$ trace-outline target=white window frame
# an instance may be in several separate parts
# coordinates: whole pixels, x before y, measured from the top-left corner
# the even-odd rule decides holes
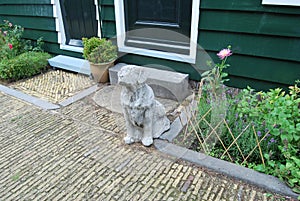
[[[166,52],[154,50],[145,49],[141,48],[131,47],[125,45],[125,35],[126,37],[125,28],[125,21],[124,4],[124,0],[114,0],[115,8],[116,27],[118,48],[120,52],[130,53],[139,55],[159,58],[171,60],[183,62],[195,64],[196,62],[197,45],[198,33],[198,28],[200,9],[200,0],[193,0],[192,7],[191,27],[190,44],[190,54],[188,55],[173,53]]]
[[[300,6],[300,0],[262,0],[262,4],[265,5],[280,5],[295,6]]]
[[[51,0],[51,4],[53,5],[53,16],[55,19],[56,29],[58,36],[58,42],[60,46],[60,49],[65,50],[82,53],[83,52],[83,48],[82,47],[78,47],[72,46],[66,44],[66,37],[64,25],[62,15],[60,4],[60,0]],[[101,33],[100,20],[98,8],[99,8],[98,4],[98,0],[94,0],[94,3],[96,7],[96,19],[98,23],[98,37],[102,38],[101,37]]]

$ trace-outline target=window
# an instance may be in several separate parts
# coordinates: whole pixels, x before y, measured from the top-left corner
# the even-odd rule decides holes
[[[116,23],[118,47],[121,52],[154,57],[190,63],[195,63],[196,59],[199,14],[200,0],[119,0],[115,0],[115,7]]]
[[[262,0],[262,4],[267,5],[280,5],[295,6],[300,6],[300,0]]]

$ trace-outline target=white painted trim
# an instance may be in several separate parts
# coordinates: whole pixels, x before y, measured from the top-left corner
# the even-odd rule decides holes
[[[60,49],[65,50],[76,52],[83,53],[83,48],[82,47],[78,47],[67,45],[65,45],[61,44],[60,47]]]
[[[139,55],[148,56],[159,58],[172,60],[190,63],[196,64],[197,43],[198,35],[198,27],[200,11],[200,0],[193,0],[192,9],[191,31],[190,40],[190,55],[179,54],[153,50],[131,47],[125,45],[125,39],[126,35],[125,28],[125,21],[124,4],[123,0],[114,0],[115,8],[116,27],[117,37],[117,42],[119,51],[122,52],[130,53]]]
[[[53,5],[53,16],[55,19],[56,26],[56,30],[58,35],[58,41],[57,41],[60,46],[60,49],[65,50],[77,52],[81,53],[83,52],[83,48],[66,45],[66,37],[63,20],[61,10],[60,4],[60,0],[51,0],[51,4]],[[101,31],[99,14],[99,10],[98,1],[96,0],[94,0],[95,5],[96,9],[96,19],[98,23],[98,37],[102,38],[101,37]]]
[[[265,5],[281,5],[296,6],[300,6],[300,0],[262,0],[262,4]]]

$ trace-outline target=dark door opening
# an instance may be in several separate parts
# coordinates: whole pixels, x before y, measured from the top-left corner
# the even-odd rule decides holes
[[[82,37],[91,38],[89,37],[97,36],[98,24],[96,17],[96,7],[93,0],[60,0],[61,11],[62,13],[65,31],[66,37],[66,44],[72,46],[83,47],[82,41]]]
[[[126,33],[126,37],[125,42],[126,46],[139,47],[154,50],[184,54],[188,55],[190,51],[191,20],[192,6],[192,0],[124,0],[125,21]]]

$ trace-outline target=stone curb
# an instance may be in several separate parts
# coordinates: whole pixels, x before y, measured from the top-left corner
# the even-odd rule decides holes
[[[295,193],[288,187],[278,179],[272,176],[260,173],[255,171],[232,163],[225,161],[200,153],[169,143],[162,140],[156,139],[154,143],[155,148],[164,153],[183,160],[191,162],[198,165],[212,170],[234,178],[238,179],[257,186],[275,193],[288,196],[296,199],[299,195]]]
[[[91,87],[82,91],[79,93],[61,102],[58,104],[64,107],[69,105],[81,99],[82,99],[87,96],[95,92],[99,89],[98,85],[95,85]]]
[[[49,110],[53,110],[61,108],[60,107],[60,106],[53,104],[35,97],[29,95],[13,89],[7,87],[2,85],[0,85],[0,91],[4,93],[12,96],[16,98],[20,99],[37,106],[43,109]]]

